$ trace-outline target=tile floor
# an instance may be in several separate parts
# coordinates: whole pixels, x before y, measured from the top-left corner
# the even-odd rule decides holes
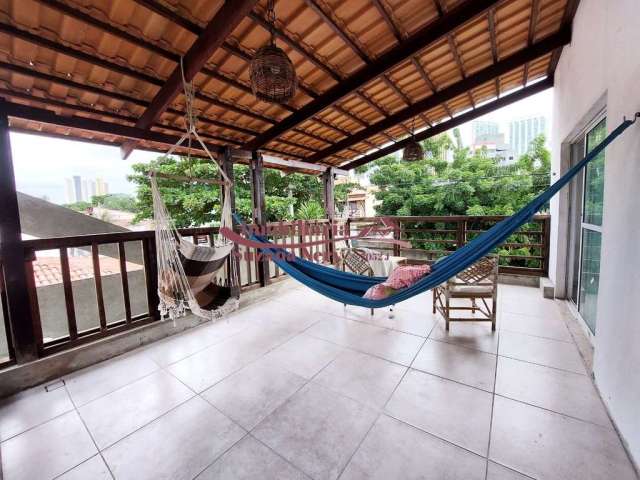
[[[217,324],[205,325],[68,376],[47,391],[40,386],[0,402],[0,453],[4,480],[73,479],[349,479],[518,480],[527,479],[637,479],[563,320],[563,304],[542,299],[537,289],[500,285],[498,332],[492,333],[486,323],[453,324],[448,334],[441,320],[431,314],[429,294],[399,304],[392,319],[386,311],[377,311],[372,318],[366,309],[346,308],[292,283],[280,297],[254,305]]]

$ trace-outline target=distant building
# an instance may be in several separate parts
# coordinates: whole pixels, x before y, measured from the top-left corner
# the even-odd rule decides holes
[[[103,195],[107,195],[109,192],[108,187],[108,183],[104,181],[104,179],[100,177],[97,177],[95,181],[96,189],[96,195],[102,196]]]
[[[70,178],[65,178],[65,195],[66,203],[90,202],[94,196],[101,195],[106,195],[109,193],[108,184],[105,180],[98,176],[95,180],[87,179],[82,179],[82,177],[77,175]]]
[[[65,181],[65,200],[67,204],[74,203],[75,203],[75,194],[74,183],[72,178],[66,178]]]
[[[537,117],[532,117],[514,120],[510,122],[510,144],[516,159],[527,152],[532,141],[536,137],[540,134],[547,134],[547,119],[543,116],[535,116]]]
[[[81,177],[79,176],[74,176],[72,177],[73,185],[73,197],[75,202],[81,202],[82,200],[82,190]]]
[[[516,158],[511,148],[511,146],[505,143],[505,137],[503,133],[489,135],[489,134],[483,136],[482,140],[475,142],[471,145],[470,149],[474,152],[485,149],[489,158],[494,158],[504,165],[510,164],[516,161]]]
[[[473,139],[471,143],[476,144],[487,141],[491,138],[499,135],[499,126],[497,122],[491,121],[486,121],[476,120],[471,123]]]

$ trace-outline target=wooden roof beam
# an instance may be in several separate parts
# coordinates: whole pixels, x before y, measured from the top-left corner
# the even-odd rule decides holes
[[[495,19],[495,9],[489,9],[488,14],[488,19],[490,39],[491,45],[492,59],[494,64],[498,62],[499,58],[498,52]],[[500,98],[500,92],[501,88],[500,83],[500,78],[496,76],[495,82],[496,98]]]
[[[553,87],[553,77],[549,77],[541,81],[483,105],[475,109],[460,115],[450,120],[434,126],[415,135],[417,141],[421,141],[447,131],[460,125],[518,101],[547,89]],[[367,155],[341,166],[341,168],[348,170],[361,166],[388,155],[407,146],[411,139],[404,139],[396,144],[382,149],[380,151]]]
[[[487,82],[491,81],[496,77],[507,73],[527,63],[551,52],[560,46],[569,43],[571,38],[571,33],[568,28],[547,37],[531,46],[520,51],[502,60],[496,64],[485,68],[471,75],[464,79],[441,90],[437,93],[419,101],[407,108],[391,115],[387,118],[353,134],[350,138],[339,142],[309,157],[308,162],[320,161],[345,148],[349,147],[398,123],[405,121],[422,112],[435,107]]]
[[[372,0],[372,2],[379,12],[396,39],[400,43],[403,39],[403,35],[399,28],[394,21],[392,17],[386,9],[381,0]]]
[[[253,8],[257,0],[235,0],[232,2],[228,1],[224,3],[183,57],[181,64],[177,65],[173,72],[155,96],[151,103],[136,124],[137,128],[145,129],[151,126],[171,104],[183,89],[183,74],[185,82],[190,82],[224,41]],[[130,144],[121,146],[123,158],[127,158],[136,145]]]
[[[571,28],[577,10],[580,2],[580,0],[568,0],[565,9],[563,16],[561,28]],[[554,51],[551,57],[547,74],[550,76],[554,74],[556,68],[562,52],[562,47],[560,47]]]
[[[535,31],[537,24],[537,20],[539,15],[540,5],[540,0],[533,0],[532,5],[532,13],[530,18],[528,31],[527,42],[528,46],[532,45],[534,40],[535,35]],[[526,85],[528,78],[529,67],[529,63],[524,65],[522,84]]]
[[[501,0],[475,0],[471,2],[466,2],[452,9],[445,15],[419,30],[405,41],[388,51],[366,66],[328,90],[315,100],[302,107],[299,111],[289,116],[247,144],[247,148],[253,150],[257,149],[286,131],[291,129],[352,93],[357,91],[370,81],[383,74],[393,67],[441,38],[453,30],[486,11],[486,10]]]

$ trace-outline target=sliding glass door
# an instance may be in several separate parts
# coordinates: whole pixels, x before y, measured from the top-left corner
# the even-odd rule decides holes
[[[569,296],[575,304],[580,315],[592,333],[596,331],[597,304],[598,300],[601,252],[603,209],[605,152],[602,152],[588,165],[584,171],[573,183],[570,194],[571,202],[570,254],[568,267],[569,273]],[[578,161],[587,153],[594,149],[606,136],[606,118],[601,118],[572,147],[572,164]]]

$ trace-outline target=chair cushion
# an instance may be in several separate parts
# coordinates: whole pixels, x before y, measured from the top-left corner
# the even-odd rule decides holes
[[[453,285],[449,284],[448,287],[449,291],[454,294],[492,294],[494,287],[490,285]]]

